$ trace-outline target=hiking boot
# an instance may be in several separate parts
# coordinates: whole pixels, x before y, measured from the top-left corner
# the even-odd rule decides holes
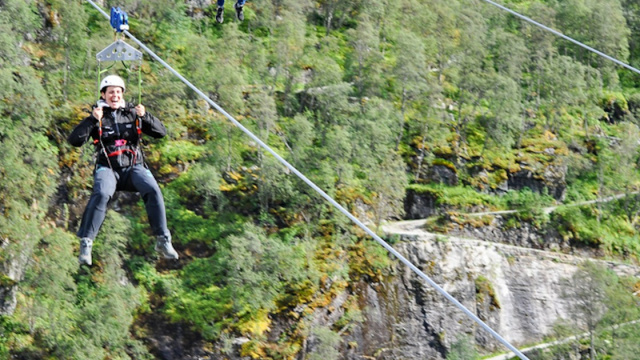
[[[161,235],[156,237],[156,241],[155,250],[163,255],[165,259],[178,259],[179,257],[178,253],[176,252],[171,243],[171,237],[167,236]]]
[[[236,14],[237,18],[239,21],[243,21],[244,19],[243,6],[236,3],[235,6]]]
[[[89,266],[92,265],[92,258],[91,254],[92,244],[93,240],[89,238],[82,238],[81,241],[80,247],[79,264],[82,265],[84,264]]]
[[[224,8],[222,7],[218,7],[217,10],[216,16],[215,18],[218,23],[223,23],[224,19],[223,16]]]

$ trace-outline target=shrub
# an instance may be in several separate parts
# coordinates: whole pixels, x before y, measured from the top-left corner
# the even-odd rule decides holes
[[[483,206],[492,209],[500,208],[502,202],[498,197],[481,193],[470,187],[466,186],[448,186],[440,184],[411,184],[406,188],[418,194],[429,194],[435,198],[438,205],[447,206],[451,207],[455,209],[465,210],[475,206]]]
[[[540,229],[549,221],[549,217],[544,210],[544,208],[552,204],[555,200],[545,192],[544,194],[539,194],[535,193],[528,188],[518,191],[510,191],[505,195],[504,200],[508,205],[509,208],[518,211],[515,215],[519,220],[531,222],[536,228]]]
[[[600,101],[600,105],[607,114],[608,119],[607,120],[612,123],[620,121],[629,111],[629,106],[623,94],[615,92],[605,92],[602,99]]]

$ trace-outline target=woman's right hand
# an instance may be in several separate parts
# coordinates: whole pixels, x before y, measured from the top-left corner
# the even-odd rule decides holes
[[[93,117],[97,119],[99,121],[102,119],[103,115],[103,108],[101,107],[95,107],[92,112]]]

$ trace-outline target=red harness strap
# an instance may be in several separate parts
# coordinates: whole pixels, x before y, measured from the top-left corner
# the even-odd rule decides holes
[[[123,153],[128,152],[132,153],[134,155],[134,159],[136,155],[134,151],[130,149],[121,149],[112,152],[108,154],[108,157],[111,157],[123,154]]]
[[[135,165],[136,163],[137,156],[136,152],[130,149],[121,149],[112,152],[108,154],[108,157],[118,156],[127,152],[131,153],[133,156],[133,160],[132,165]]]

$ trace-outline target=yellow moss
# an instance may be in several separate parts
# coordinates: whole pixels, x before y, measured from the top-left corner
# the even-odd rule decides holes
[[[263,344],[255,340],[250,340],[242,345],[241,350],[241,356],[248,356],[254,359],[263,359],[267,357]]]
[[[234,171],[228,171],[226,174],[232,179],[239,182],[243,178],[242,174],[239,173]]]
[[[425,265],[425,269],[427,273],[433,274],[436,267],[436,263],[433,261],[428,261]]]
[[[475,228],[481,228],[486,226],[492,222],[487,218],[489,217],[481,217],[471,216],[466,218],[464,222],[461,222],[458,224],[463,225],[469,225]]]
[[[549,141],[555,141],[557,140],[557,136],[555,134],[548,130],[544,130],[546,131],[543,133],[544,140],[545,139]]]
[[[640,281],[639,281],[635,283],[633,287],[634,291],[635,292],[633,292],[635,296],[640,297]]]
[[[256,336],[260,336],[270,329],[271,321],[269,317],[269,311],[262,309],[258,311],[255,317],[248,321],[240,322],[237,327],[240,332],[247,334],[251,334]]]
[[[236,187],[230,184],[224,183],[222,184],[220,184],[219,189],[224,192],[230,192],[234,190],[235,188]]]
[[[59,163],[60,167],[61,167],[65,166],[70,167],[77,162],[78,162],[80,155],[80,151],[78,150],[73,150],[69,152],[62,154],[60,158]]]
[[[423,140],[422,136],[417,136],[413,138],[411,142],[411,145],[417,149],[423,149],[421,148],[428,149],[429,149],[429,144],[425,142],[423,142]]]
[[[492,188],[496,188],[498,184],[502,183],[507,180],[508,180],[508,176],[506,171],[502,169],[501,169],[489,174],[489,184],[490,182]]]
[[[25,52],[29,54],[34,58],[39,59],[47,56],[48,52],[42,49],[40,45],[39,44],[31,43],[25,43],[22,48],[26,51]]]
[[[443,166],[448,168],[454,172],[457,173],[457,169],[454,164],[449,161],[439,158],[433,159],[432,166],[439,166],[437,165]]]
[[[444,156],[453,154],[453,149],[448,145],[439,145],[433,149],[433,153],[437,155]]]
[[[491,310],[502,308],[498,299],[494,288],[490,281],[485,277],[481,275],[475,279],[476,293],[476,298],[479,303],[483,303],[485,300],[484,296],[486,295],[489,297],[490,305]]]
[[[157,171],[162,175],[166,175],[174,172],[174,167],[169,164],[165,164]]]
[[[295,319],[297,319],[296,320],[300,318],[300,314],[294,311],[290,311],[285,314],[290,318]]]

